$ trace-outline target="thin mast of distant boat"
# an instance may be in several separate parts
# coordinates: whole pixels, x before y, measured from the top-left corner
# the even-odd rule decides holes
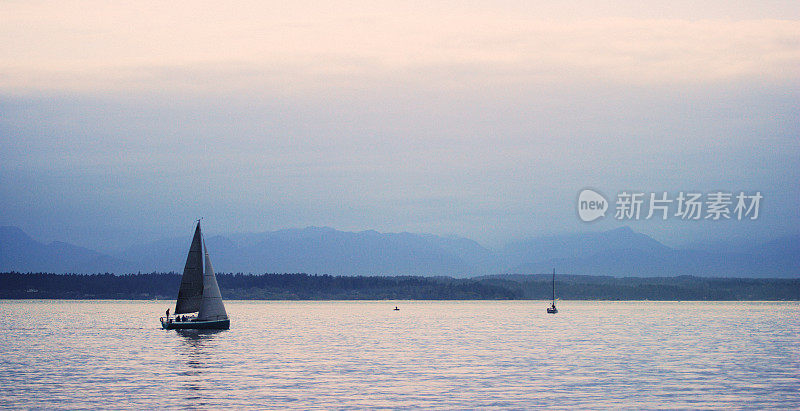
[[[558,312],[558,311],[555,305],[555,268],[553,269],[552,282],[552,302],[551,306],[547,308],[547,313],[554,314]]]

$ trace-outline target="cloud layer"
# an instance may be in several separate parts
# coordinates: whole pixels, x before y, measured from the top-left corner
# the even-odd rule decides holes
[[[597,81],[633,84],[703,83],[747,80],[796,82],[800,69],[800,21],[771,18],[745,19],[684,17],[680,18],[624,17],[560,17],[564,12],[548,15],[514,7],[450,8],[439,2],[429,6],[361,3],[342,5],[306,3],[287,5],[266,2],[238,3],[236,7],[215,2],[138,2],[134,5],[93,2],[38,3],[6,2],[0,6],[7,22],[0,27],[1,38],[11,39],[0,46],[0,90],[22,93],[26,90],[115,91],[165,90],[185,91],[260,90],[292,93],[336,87],[378,87],[392,81],[423,86],[464,88],[475,84],[513,87],[521,85]]]
[[[0,95],[0,224],[16,225],[43,241],[59,239],[99,249],[185,232],[185,222],[204,215],[223,232],[268,230],[315,225],[351,230],[417,231],[464,235],[493,244],[528,235],[611,228],[622,223],[608,220],[588,227],[578,220],[574,207],[577,192],[589,186],[611,195],[618,191],[761,190],[765,196],[762,220],[749,224],[634,223],[634,228],[671,244],[734,236],[765,236],[799,232],[800,164],[800,123],[800,13],[793,2],[675,2],[665,3],[576,1],[534,5],[524,2],[290,2],[142,2],[119,4],[95,1],[37,2],[0,2]]]

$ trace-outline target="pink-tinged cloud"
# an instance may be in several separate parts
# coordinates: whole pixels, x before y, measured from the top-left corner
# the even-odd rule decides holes
[[[721,82],[747,80],[797,83],[800,76],[800,20],[707,18],[698,19],[688,10],[679,18],[657,19],[649,17],[554,17],[538,13],[517,13],[504,7],[475,9],[397,5],[371,6],[367,4],[336,7],[312,3],[288,6],[265,3],[246,4],[149,2],[127,5],[99,2],[79,2],[51,4],[12,2],[0,5],[5,22],[0,29],[0,73],[0,90],[7,92],[31,90],[134,90],[219,91],[249,89],[302,91],[341,86],[379,87],[387,82],[409,82],[423,87],[462,88],[474,83],[508,86],[596,81],[638,85]]]

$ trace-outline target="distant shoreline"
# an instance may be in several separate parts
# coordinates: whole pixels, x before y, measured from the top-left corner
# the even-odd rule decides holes
[[[550,276],[516,274],[485,276],[463,279],[446,277],[398,276],[344,276],[293,274],[216,274],[225,300],[315,301],[415,300],[424,301],[473,300],[549,300],[551,291]],[[800,279],[770,278],[713,278],[686,276],[670,277],[604,277],[563,275],[556,278],[556,297],[562,300],[591,301],[800,301]],[[181,276],[175,273],[158,273],[121,275],[107,274],[65,274],[0,272],[0,299],[103,300],[175,300]]]
[[[545,302],[549,304],[550,300],[524,299],[517,299],[513,300],[507,299],[502,300],[498,299],[391,299],[376,300],[368,299],[299,299],[290,300],[284,299],[226,299],[224,303],[233,302],[259,301],[270,302],[370,302],[393,301],[426,302],[490,302],[494,301],[499,302]],[[557,303],[562,302],[642,302],[661,303],[699,303],[703,302],[714,303],[736,302],[743,303],[789,303],[800,302],[800,300],[617,300],[595,299],[572,300],[568,299],[557,299]],[[174,299],[163,298],[155,299],[113,298],[8,298],[2,297],[0,301],[84,301],[88,302],[95,301],[143,302],[147,301],[158,302],[162,302],[174,304]]]

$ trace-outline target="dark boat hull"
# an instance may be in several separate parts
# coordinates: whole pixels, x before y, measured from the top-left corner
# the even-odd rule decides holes
[[[162,318],[161,320],[162,328],[167,329],[229,329],[230,325],[230,319],[207,321],[166,321]]]

